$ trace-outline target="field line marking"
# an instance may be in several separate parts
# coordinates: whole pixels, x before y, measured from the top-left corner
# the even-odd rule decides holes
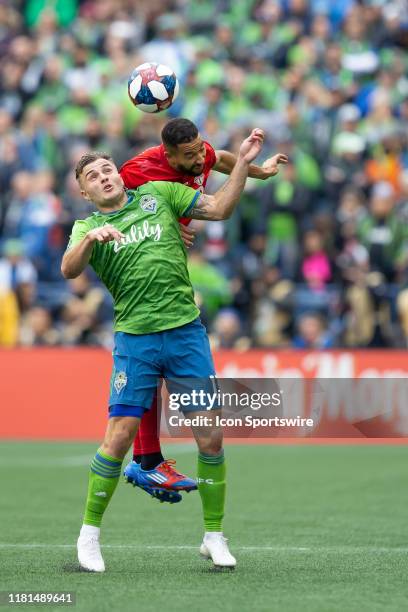
[[[40,458],[27,459],[23,457],[18,457],[15,459],[10,458],[0,459],[0,467],[36,468],[42,468],[47,469],[57,467],[74,467],[90,465],[92,458],[91,453],[84,455],[74,455],[62,457],[55,457],[51,456]]]
[[[381,547],[359,546],[323,546],[309,547],[287,546],[233,546],[234,550],[260,552],[264,551],[277,552],[328,552],[343,553],[366,552],[378,553],[379,552],[389,552],[408,553],[408,547]],[[198,550],[200,545],[157,545],[117,544],[106,544],[101,546],[104,549],[124,549],[147,550]],[[23,549],[48,548],[76,548],[76,544],[56,544],[34,543],[0,543],[0,549],[12,548]]]

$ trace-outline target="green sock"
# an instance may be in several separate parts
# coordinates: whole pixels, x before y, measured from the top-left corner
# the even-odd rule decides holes
[[[198,486],[203,508],[204,524],[206,531],[222,531],[222,521],[224,514],[226,483],[226,468],[224,458],[223,450],[219,456],[210,456],[199,453],[198,458],[198,470],[197,474]]]
[[[115,490],[118,483],[121,471],[122,460],[116,459],[104,454],[99,448],[90,466],[88,490],[84,519],[84,524],[91,525],[99,527],[104,513]]]

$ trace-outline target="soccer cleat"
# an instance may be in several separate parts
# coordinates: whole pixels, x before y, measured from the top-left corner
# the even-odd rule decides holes
[[[77,542],[78,560],[82,569],[92,572],[105,572],[105,565],[101,553],[99,541],[98,537],[94,535],[89,536],[85,535],[80,535]]]
[[[182,501],[182,495],[176,491],[166,490],[158,486],[152,486],[140,481],[141,465],[132,460],[126,467],[124,471],[125,481],[140,488],[161,502],[176,503]]]
[[[236,565],[236,559],[231,554],[228,547],[227,540],[221,532],[206,532],[200,548],[200,554],[207,559],[212,559],[215,568],[227,568],[234,569]]]
[[[177,463],[172,459],[163,461],[155,468],[151,470],[144,470],[140,468],[139,473],[139,483],[148,486],[158,486],[166,490],[179,491],[189,491],[198,489],[196,481],[176,471],[173,466]]]

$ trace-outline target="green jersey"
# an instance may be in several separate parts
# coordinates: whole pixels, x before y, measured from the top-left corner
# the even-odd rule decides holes
[[[137,334],[153,333],[181,326],[194,320],[199,315],[187,269],[187,253],[181,238],[178,221],[195,205],[200,193],[177,182],[147,182],[137,189],[128,191],[128,203],[120,210],[110,213],[95,212],[91,217],[75,222],[67,249],[79,243],[90,230],[110,224],[126,235],[120,242],[94,243],[89,263],[113,296],[115,317],[114,326],[115,331]]]

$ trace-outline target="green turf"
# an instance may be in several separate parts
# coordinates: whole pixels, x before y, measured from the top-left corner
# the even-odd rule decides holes
[[[43,591],[74,590],[77,595],[76,611],[174,611],[189,608],[193,611],[265,610],[294,611],[388,611],[408,609],[407,463],[408,448],[395,446],[346,447],[308,446],[231,446],[227,448],[229,488],[225,530],[239,564],[234,572],[215,573],[197,553],[202,531],[198,493],[189,493],[179,505],[160,504],[144,493],[121,482],[105,518],[103,529],[104,554],[107,570],[103,575],[81,573],[77,570],[75,543],[80,525],[87,480],[87,463],[96,448],[91,444],[1,443],[0,448],[1,501],[0,508],[0,590]],[[179,468],[191,474],[195,472],[195,453],[192,447],[169,447],[166,455],[177,458]],[[28,548],[28,544],[42,544],[39,548]]]

